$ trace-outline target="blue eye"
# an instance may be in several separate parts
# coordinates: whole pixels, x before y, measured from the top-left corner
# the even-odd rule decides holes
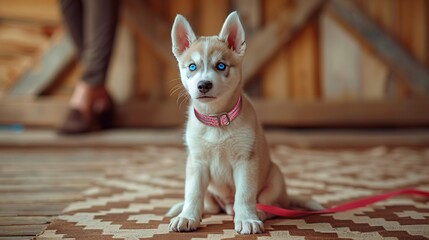
[[[195,71],[197,68],[196,64],[190,64],[188,67],[190,71]]]
[[[216,66],[217,69],[221,71],[225,70],[226,69],[226,65],[223,63],[218,63]]]

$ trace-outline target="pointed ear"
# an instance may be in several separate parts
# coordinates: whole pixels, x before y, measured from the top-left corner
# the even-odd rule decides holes
[[[172,29],[171,35],[172,41],[172,50],[176,58],[180,56],[196,39],[196,37],[188,21],[181,15],[177,15],[174,22]]]
[[[244,54],[245,48],[246,48],[245,41],[245,35],[243,27],[241,23],[238,15],[236,11],[233,11],[227,18],[224,23],[220,33],[219,37],[228,44],[229,48],[235,51],[240,55]]]

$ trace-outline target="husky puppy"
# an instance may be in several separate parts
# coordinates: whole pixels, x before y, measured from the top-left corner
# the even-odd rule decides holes
[[[237,13],[233,12],[227,18],[218,36],[207,36],[197,38],[187,20],[181,15],[176,16],[171,32],[173,53],[178,62],[182,83],[191,98],[185,138],[189,155],[187,160],[184,201],[172,207],[166,215],[173,217],[169,225],[171,231],[193,231],[197,229],[204,213],[216,214],[222,211],[234,215],[235,230],[241,234],[255,234],[264,232],[263,220],[274,217],[256,209],[256,203],[285,207],[295,204],[309,209],[318,210],[322,208],[315,200],[304,200],[287,196],[284,178],[277,165],[271,161],[268,146],[261,126],[249,98],[243,92],[243,83],[241,69],[243,57],[246,49],[245,34]]]

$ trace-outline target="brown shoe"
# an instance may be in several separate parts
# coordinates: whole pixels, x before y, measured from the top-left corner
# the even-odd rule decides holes
[[[71,134],[75,134],[86,133],[91,131],[91,119],[88,119],[84,117],[82,112],[77,109],[74,108],[69,110],[65,119],[61,127],[58,129],[58,133],[61,134],[67,135]]]
[[[77,134],[81,134],[99,130],[104,129],[111,128],[112,126],[114,111],[113,102],[108,95],[106,107],[100,111],[97,112],[95,108],[93,107],[88,117],[84,116],[84,114],[79,110],[75,108],[71,108],[67,114],[65,119],[61,127],[56,131],[60,134],[67,135]]]

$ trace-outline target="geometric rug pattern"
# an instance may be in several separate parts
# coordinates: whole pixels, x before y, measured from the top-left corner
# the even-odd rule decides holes
[[[169,219],[163,215],[175,203],[183,199],[183,190],[186,150],[180,147],[148,146],[142,148],[136,158],[118,158],[115,164],[106,164],[102,174],[96,176],[91,183],[91,187],[82,192],[82,199],[69,205],[61,215],[36,239],[261,239],[429,239],[429,199],[413,196],[400,196],[362,208],[346,212],[302,217],[292,219],[278,218],[266,221],[264,234],[240,236],[233,229],[233,218],[224,214],[214,215],[206,215],[197,231],[188,233],[170,233],[168,229]],[[287,182],[289,194],[310,196],[328,208],[355,199],[379,193],[406,188],[417,188],[421,190],[429,191],[429,149],[385,148],[381,147],[363,150],[316,150],[292,148],[284,145],[273,145],[271,149],[272,158],[280,167]]]

